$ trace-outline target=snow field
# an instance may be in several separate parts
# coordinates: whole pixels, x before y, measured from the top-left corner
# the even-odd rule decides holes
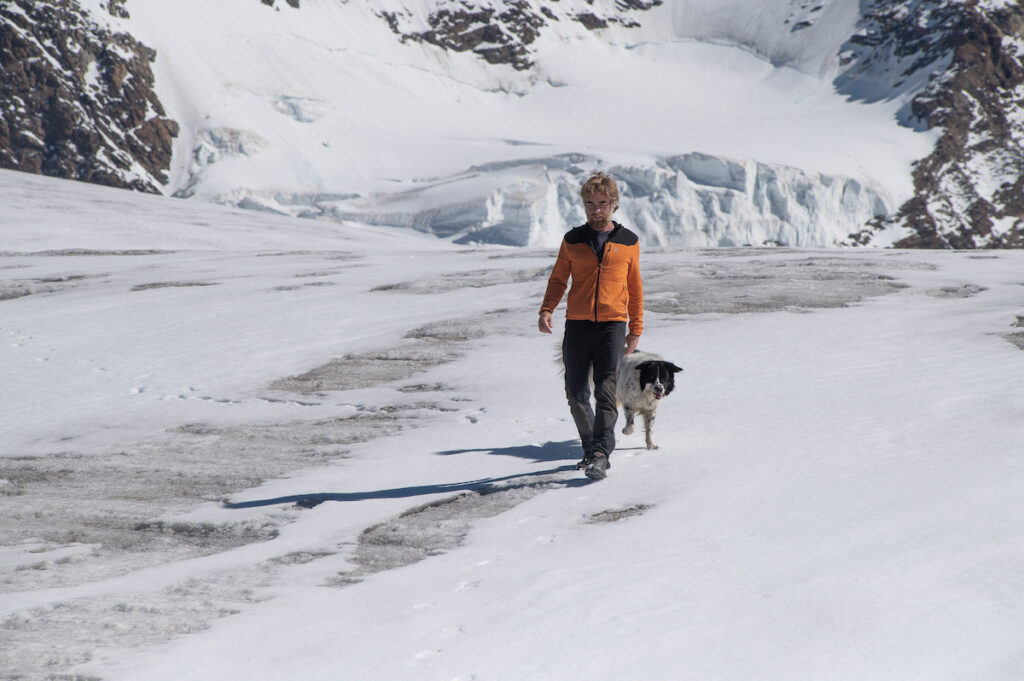
[[[68,673],[114,679],[624,679],[1017,679],[1022,671],[1018,593],[1024,545],[1016,538],[1021,508],[1021,351],[1006,339],[1022,306],[1019,254],[776,249],[644,250],[648,315],[641,349],[660,353],[686,369],[658,413],[655,451],[642,450],[642,434],[621,437],[608,480],[593,485],[573,469],[578,453],[553,356],[558,337],[536,333],[536,308],[554,252],[502,248],[464,249],[380,229],[253,215],[166,199],[116,194],[70,184],[58,210],[47,207],[46,179],[7,174],[11,200],[3,215],[3,291],[30,292],[0,301],[0,361],[9,385],[2,398],[4,515],[18,521],[4,527],[3,668],[30,680]]]

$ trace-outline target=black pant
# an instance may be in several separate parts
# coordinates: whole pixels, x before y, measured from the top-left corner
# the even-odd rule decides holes
[[[568,402],[585,453],[600,452],[610,456],[615,446],[614,426],[617,419],[616,385],[619,363],[623,355],[627,324],[623,322],[599,322],[567,320],[562,347],[562,356],[565,369],[565,385]],[[591,376],[595,390],[595,406],[591,406]]]

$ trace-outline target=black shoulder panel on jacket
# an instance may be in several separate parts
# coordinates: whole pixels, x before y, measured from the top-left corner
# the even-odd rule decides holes
[[[572,244],[589,243],[590,237],[590,229],[588,225],[584,224],[571,230],[565,234],[564,239],[567,243]]]
[[[630,246],[637,244],[639,239],[635,233],[618,223],[615,223],[615,228],[609,238],[609,242]],[[591,239],[592,231],[587,223],[574,228],[565,234],[564,239],[568,244],[574,244],[589,243]]]
[[[639,240],[638,236],[630,230],[616,223],[618,228],[609,240],[615,243],[631,246],[637,244]]]

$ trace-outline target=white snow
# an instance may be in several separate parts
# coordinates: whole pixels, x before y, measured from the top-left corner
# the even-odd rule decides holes
[[[621,436],[608,480],[591,485],[572,467],[579,453],[552,356],[558,338],[538,334],[535,314],[554,251],[455,247],[410,231],[282,217],[1,171],[0,176],[0,433],[0,502],[5,508],[0,653],[5,676],[39,680],[61,675],[117,681],[260,679],[586,680],[769,679],[1017,681],[1024,673],[1022,581],[1024,566],[1023,352],[1020,337],[1024,254],[994,253],[760,249],[642,249],[649,312],[641,348],[663,354],[686,369],[658,414],[655,451],[640,449],[643,435]],[[386,543],[359,542],[363,530],[462,493],[448,517],[409,516],[390,531],[423,560],[366,567]],[[334,432],[357,419],[402,426],[359,441],[337,440],[338,455],[262,474],[289,451],[328,451]],[[341,378],[370,377],[352,388],[297,391],[303,373],[358,353],[381,353],[368,369],[342,362]],[[213,492],[181,488],[198,466],[264,481]],[[143,550],[120,549],[160,522],[180,530]],[[276,527],[276,534],[219,546],[216,531]],[[396,347],[423,357],[419,374],[389,374]],[[77,539],[38,518],[94,518]],[[208,527],[209,547],[183,543],[184,532]],[[128,492],[151,477],[150,498]]]
[[[912,195],[910,163],[929,154],[936,136],[899,127],[895,116],[909,94],[856,102],[836,91],[840,49],[856,28],[860,5],[854,0],[761,3],[748,0],[668,2],[649,11],[628,13],[642,27],[587,30],[571,16],[579,12],[615,12],[616,3],[567,0],[556,4],[527,0],[527,9],[557,11],[530,47],[534,66],[529,72],[491,65],[475,54],[449,52],[395,35],[380,12],[396,12],[404,29],[423,30],[435,0],[396,0],[387,2],[304,0],[298,10],[280,0],[274,8],[248,0],[218,2],[133,0],[125,28],[157,51],[155,88],[170,116],[180,124],[166,193],[305,216],[316,195],[344,196],[329,207],[314,206],[314,215],[388,224],[393,201],[412,202],[418,228],[449,236],[456,232],[446,217],[467,207],[484,211],[497,200],[494,192],[478,192],[471,168],[581,154],[603,166],[651,169],[678,155],[698,153],[737,163],[767,167],[776,175],[797,178],[781,192],[805,194],[804,186],[815,186],[812,204],[821,204],[825,215],[788,222],[760,212],[751,195],[734,195],[738,214],[711,238],[685,221],[712,198],[696,193],[663,205],[664,235],[672,245],[744,244],[748,235],[792,245],[829,246],[862,229],[872,211],[849,211],[821,182],[855,182],[889,213]],[[541,194],[523,210],[496,218],[508,226],[500,239],[506,244],[555,247],[568,222]],[[447,184],[446,195],[410,192],[433,180]],[[306,200],[282,207],[280,195],[304,195]],[[498,193],[518,191],[494,177]],[[503,5],[491,1],[473,4],[478,9]],[[255,141],[241,149],[229,140]]]

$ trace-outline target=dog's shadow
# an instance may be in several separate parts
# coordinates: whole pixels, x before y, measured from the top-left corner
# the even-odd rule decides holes
[[[327,501],[352,502],[374,499],[392,499],[460,492],[475,492],[483,494],[500,489],[531,486],[540,484],[567,487],[580,487],[593,483],[587,478],[573,478],[565,479],[554,477],[558,474],[576,470],[575,463],[541,471],[450,483],[443,483],[357,492],[335,493],[308,493],[239,502],[225,502],[223,506],[228,509],[244,509],[283,504],[293,504],[305,508],[312,508]],[[492,449],[487,448],[451,450],[435,452],[440,455],[482,453],[523,458],[537,463],[552,462],[574,457],[578,452],[578,442],[566,441]]]

